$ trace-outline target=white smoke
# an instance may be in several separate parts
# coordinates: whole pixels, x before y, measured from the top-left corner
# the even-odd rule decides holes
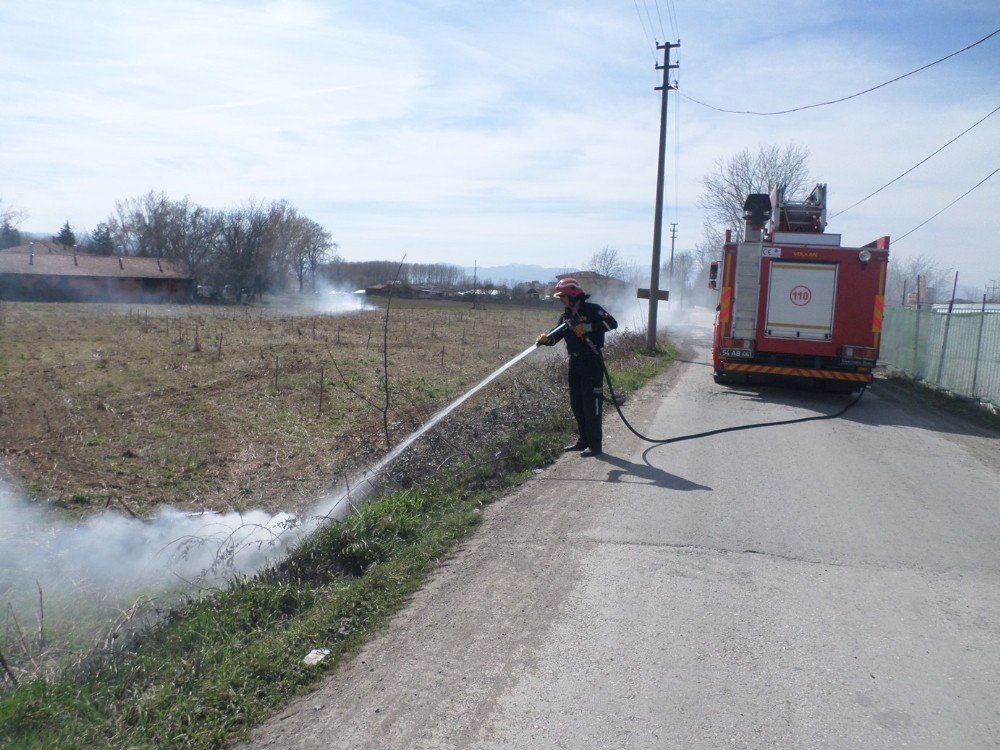
[[[289,513],[271,515],[265,512],[189,514],[166,506],[150,519],[138,519],[110,510],[74,523],[48,509],[27,501],[8,484],[0,480],[0,606],[23,619],[38,608],[39,589],[46,608],[64,609],[82,598],[104,602],[111,606],[189,586],[210,587],[219,585],[236,574],[257,570],[302,533],[302,526]]]
[[[599,304],[617,319],[620,330],[635,333],[643,333],[648,330],[649,316],[649,300],[637,298],[635,288],[625,292],[609,293],[594,292],[589,301]],[[690,315],[692,307],[681,308],[677,301],[659,301],[657,311],[657,332],[665,332],[672,326],[686,323]],[[555,315],[561,314],[561,303]]]
[[[363,290],[348,290],[336,288],[317,280],[316,285],[316,297],[315,301],[317,309],[323,314],[336,315],[377,309],[367,301]]]

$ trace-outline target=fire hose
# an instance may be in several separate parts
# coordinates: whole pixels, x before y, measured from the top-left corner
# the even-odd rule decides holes
[[[667,444],[712,436],[725,433],[767,427],[795,424],[837,418],[843,415],[860,400],[867,388],[867,384],[863,385],[856,397],[836,413],[820,415],[784,420],[748,424],[716,429],[703,432],[661,439],[651,438],[642,434],[632,426],[622,411],[619,398],[615,392],[612,379],[601,352],[582,330],[577,330],[572,321],[562,323],[545,335],[549,337],[567,328],[585,342],[600,362],[611,396],[610,400],[601,395],[602,400],[611,402],[625,426],[637,437],[643,441],[655,444]]]

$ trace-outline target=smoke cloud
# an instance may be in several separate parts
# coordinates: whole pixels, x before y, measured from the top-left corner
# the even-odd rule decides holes
[[[590,301],[599,304],[615,317],[621,330],[632,332],[645,332],[648,326],[649,308],[649,301],[635,297],[635,290],[631,289],[627,292],[614,294],[602,293],[598,291],[593,293]],[[668,302],[659,302],[657,313],[657,330],[662,332],[670,326],[683,324],[687,322],[693,308],[687,307],[681,309],[680,304],[672,300]],[[559,303],[556,314],[561,314],[562,307]]]
[[[335,315],[377,309],[374,305],[368,303],[363,292],[335,288],[316,280],[316,306],[319,311],[325,314]]]
[[[188,514],[166,506],[150,519],[136,519],[111,510],[76,522],[30,502],[10,484],[0,480],[0,602],[6,611],[9,607],[22,619],[38,609],[39,588],[42,592],[46,608],[61,608],[81,599],[104,602],[113,607],[143,595],[153,596],[191,584],[207,587],[218,585],[235,574],[258,569],[297,536],[301,526],[290,514],[271,515],[260,510],[243,514]]]

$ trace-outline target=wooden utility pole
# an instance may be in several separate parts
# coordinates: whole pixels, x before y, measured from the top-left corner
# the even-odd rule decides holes
[[[656,45],[664,52],[664,61],[662,66],[657,64],[655,69],[663,71],[663,81],[661,86],[655,88],[661,92],[661,107],[656,198],[654,218],[654,232],[649,297],[649,309],[647,339],[647,349],[649,354],[654,354],[656,345],[657,309],[660,296],[659,285],[664,185],[668,94],[673,88],[669,82],[669,71],[678,68],[677,64],[670,65],[670,50],[681,46],[679,41],[675,44]]]

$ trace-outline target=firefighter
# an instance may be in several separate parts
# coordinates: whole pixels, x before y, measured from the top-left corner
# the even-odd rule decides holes
[[[604,344],[605,332],[618,328],[617,320],[599,305],[588,301],[589,296],[574,278],[564,278],[556,284],[554,293],[562,302],[565,308],[559,320],[559,324],[552,332],[538,336],[536,346],[552,346],[560,340],[565,340],[569,356],[568,381],[571,408],[578,427],[578,437],[575,443],[565,447],[565,451],[580,451],[582,456],[599,456],[602,452],[602,436],[601,421],[603,406],[603,383],[604,367],[600,352]]]

